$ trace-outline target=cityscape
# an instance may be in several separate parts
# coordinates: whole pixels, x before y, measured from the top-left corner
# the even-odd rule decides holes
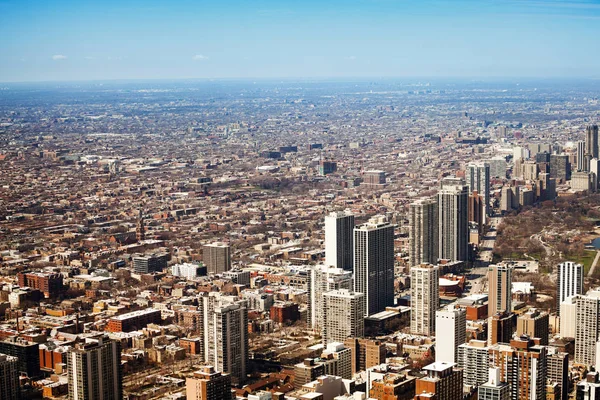
[[[231,11],[231,20],[247,21],[248,39],[232,25],[230,37],[218,38],[216,27],[188,27],[191,37],[208,28],[205,49],[239,39],[238,71],[219,59],[219,52],[194,53],[191,61],[205,68],[191,78],[179,62],[156,57],[161,72],[147,77],[143,61],[110,56],[123,66],[80,66],[84,57],[65,52],[45,55],[46,61],[21,69],[7,50],[43,42],[41,31],[0,41],[0,245],[0,400],[600,400],[600,288],[600,80],[587,65],[596,65],[596,53],[573,69],[567,56],[543,67],[558,74],[528,73],[549,62],[522,56],[522,70],[496,56],[493,69],[476,57],[465,60],[465,73],[418,77],[419,61],[407,64],[410,73],[377,73],[382,60],[323,77],[336,63],[298,75],[287,48],[280,51],[287,62],[252,65],[244,48],[258,32],[262,19],[269,29],[289,21],[281,35],[298,35],[298,50],[309,45],[324,52],[334,34],[309,43],[312,17],[303,14],[313,6],[316,15],[330,16],[329,5],[287,5],[249,12],[244,4]],[[10,0],[0,6],[5,31],[18,22],[45,25],[42,17],[64,12],[48,40],[69,50],[79,36],[55,38],[62,29],[82,29],[82,37],[92,32],[91,24],[114,12],[114,29],[96,49],[120,40],[125,48],[150,46],[132,31],[161,14],[169,21],[173,11],[161,2],[106,2],[106,16],[92,6],[59,0],[54,11],[32,3],[32,11]],[[566,17],[587,26],[600,17],[595,1],[514,2],[505,16],[495,1],[457,1],[467,14],[449,19],[498,16],[499,21],[532,17],[531,33],[517,23],[524,40],[540,40],[538,23]],[[385,12],[411,23],[450,11],[442,1],[439,10],[386,1],[358,6],[352,0],[336,19],[342,31],[362,11],[374,21],[359,28],[387,36]],[[174,2],[172,8],[182,13],[172,28],[176,34],[185,12],[221,15],[221,5]],[[559,54],[577,35],[564,29],[565,40],[545,49]],[[475,50],[471,33],[456,28],[448,37],[460,36]],[[440,67],[452,71],[453,62],[464,56],[459,50],[455,59],[440,59]],[[167,34],[163,41],[176,52],[182,43]],[[347,62],[361,61],[361,43],[356,43],[357,56],[344,56]],[[447,41],[441,32],[432,32],[421,39]],[[294,17],[309,24],[299,34]],[[426,57],[410,46],[404,49],[415,57]],[[33,22],[22,19],[28,11],[37,17]],[[545,7],[538,18],[530,7]],[[130,36],[119,33],[130,22]]]

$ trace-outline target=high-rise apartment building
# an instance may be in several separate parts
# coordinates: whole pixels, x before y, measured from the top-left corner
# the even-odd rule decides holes
[[[488,378],[489,358],[488,354],[489,348],[486,341],[472,339],[467,343],[461,344],[458,348],[457,364],[459,368],[463,369],[463,378],[465,386],[476,387],[486,382]]]
[[[0,353],[15,357],[18,359],[17,366],[17,371],[22,374],[30,378],[36,378],[40,376],[40,367],[39,344],[37,343],[30,342],[18,337],[10,337],[10,338],[0,341]]]
[[[463,180],[454,178],[447,178],[442,181],[442,186],[438,194],[438,244],[439,248],[438,253],[438,257],[442,259],[448,259],[454,261],[468,261],[468,189]]]
[[[344,379],[352,379],[353,372],[352,371],[352,349],[345,347],[344,343],[334,342],[327,343],[327,345],[320,358],[327,361],[325,367],[325,374],[330,375],[338,376]]]
[[[436,341],[436,347],[435,358],[437,362],[458,363],[458,347],[466,342],[466,310],[462,308],[456,308],[452,305],[446,310],[440,310],[436,312],[436,321],[435,325]]]
[[[411,287],[410,291],[411,295],[411,332],[415,334],[428,335],[433,335],[435,332],[435,314],[439,307],[439,267],[429,264],[424,264],[417,266],[413,266],[410,271],[411,277]]]
[[[240,300],[233,296],[223,296],[216,293],[211,293],[207,296],[200,297],[200,309],[203,322],[200,326],[201,334],[201,354],[208,365],[212,365],[216,371],[229,373],[234,384],[243,383],[246,379],[246,371],[248,359],[248,312],[246,302]]]
[[[550,157],[550,177],[555,178],[558,183],[559,179],[563,183],[570,179],[571,171],[568,155],[564,154],[551,154]]]
[[[460,369],[454,369],[455,364],[451,363],[436,362],[422,368],[427,373],[426,377],[417,379],[415,392],[418,396],[423,393],[429,393],[435,396],[436,399],[454,400],[462,400],[463,380],[463,371]]]
[[[599,152],[598,129],[598,125],[592,125],[587,127],[586,128],[585,153],[586,159],[586,163],[589,167],[589,163],[591,159],[595,158],[599,158]],[[584,170],[589,171],[589,168]]]
[[[308,319],[311,326],[314,330],[320,330],[322,326],[323,316],[323,294],[330,291],[342,289],[352,289],[353,285],[352,272],[336,267],[320,265],[310,267],[309,274],[308,289],[309,293],[308,310]]]
[[[228,244],[216,242],[218,243],[214,243],[203,245],[203,263],[206,265],[208,274],[218,274],[231,270],[231,250]]]
[[[19,358],[0,353],[0,399],[7,400],[16,400],[20,399],[19,373],[17,368],[18,360]]]
[[[507,343],[511,340],[514,331],[513,314],[504,312],[498,312],[488,318],[488,327],[487,331],[488,335],[488,345],[492,345],[498,343]]]
[[[596,344],[598,340],[600,332],[600,290],[593,290],[588,292],[585,296],[575,296],[573,299],[576,305],[575,343],[575,347],[574,362],[586,365],[594,365],[596,360]]]
[[[476,191],[484,200],[484,215],[490,215],[490,164],[483,162],[476,163],[471,163],[467,165],[465,175],[466,179],[466,183],[469,189],[469,193]]]
[[[422,199],[410,204],[409,212],[409,222],[410,226],[409,235],[409,262],[410,266],[419,265],[425,263],[436,264],[438,257],[438,207],[436,199]]]
[[[346,289],[339,289],[341,290],[330,291],[323,294],[323,315],[322,338],[324,344],[335,342],[344,342],[347,338],[352,337],[360,338],[364,336],[364,304],[363,300],[364,296],[362,293],[353,292]]]
[[[325,217],[325,258],[327,266],[332,266],[346,270],[352,271],[354,263],[353,242],[354,238],[353,233],[355,225],[354,215],[347,211],[341,212],[334,212]]]
[[[502,264],[490,265],[488,271],[488,315],[492,316],[499,312],[504,311],[510,313],[512,310],[512,295],[511,291],[512,287],[512,274],[513,270],[510,265]]]
[[[548,347],[547,368],[547,376],[549,380],[557,384],[560,391],[560,400],[568,400],[569,396],[569,382],[568,365],[569,357],[568,353],[562,352],[558,352],[556,347]]]
[[[560,304],[565,301],[569,297],[583,293],[583,286],[584,270],[583,266],[584,265],[569,261],[565,261],[557,266],[557,272],[558,276],[557,283],[557,310],[560,316]]]
[[[588,171],[588,167],[589,167],[586,161],[588,160],[586,157],[586,145],[585,141],[579,141],[576,143],[577,147],[576,159],[577,163],[577,171]]]
[[[394,226],[390,224],[384,216],[377,216],[372,218],[365,224],[354,229],[354,292],[365,294],[363,298],[365,315],[371,315],[385,310],[386,307],[394,304]]]
[[[231,378],[229,374],[222,374],[216,371],[213,366],[205,366],[204,368],[198,371],[194,372],[193,376],[186,379],[186,400],[230,400],[234,399],[231,388]]]
[[[119,341],[110,340],[107,336],[87,340],[83,343],[78,343],[67,352],[67,369],[69,388],[69,400],[123,400],[123,383],[121,365],[121,346]]]
[[[548,345],[549,336],[550,332],[549,327],[549,314],[535,309],[530,309],[525,314],[521,315],[517,318],[517,328],[516,332],[518,336],[526,335],[532,338],[539,338],[541,345]]]
[[[499,368],[489,368],[488,380],[478,388],[478,400],[509,400],[511,395],[510,388],[508,384],[502,380],[501,376],[501,372]]]
[[[345,347],[350,349],[352,359],[351,363],[352,367],[352,374],[369,369],[370,368],[385,363],[387,351],[384,343],[378,340],[355,338],[349,338],[344,341]]]
[[[492,366],[500,369],[501,381],[507,382],[510,386],[512,400],[546,400],[547,360],[547,346],[536,345],[528,336],[516,339],[511,339],[510,345],[498,343],[490,348],[490,359]]]
[[[576,299],[581,295],[574,295],[576,296],[569,297],[564,301],[560,305],[560,336],[564,338],[575,338],[576,334],[577,312],[577,304]]]

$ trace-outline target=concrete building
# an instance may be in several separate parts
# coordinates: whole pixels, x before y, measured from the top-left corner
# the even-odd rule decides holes
[[[516,332],[518,336],[526,335],[533,338],[540,338],[540,345],[548,345],[549,336],[550,332],[549,327],[549,314],[535,309],[530,309],[525,314],[521,315],[517,318],[517,328]]]
[[[592,173],[583,171],[572,172],[570,186],[573,191],[584,191],[591,192],[592,190],[594,177]]]
[[[557,267],[557,310],[560,316],[560,304],[567,300],[567,298],[583,293],[583,287],[584,269],[582,264],[578,264],[570,261],[560,263]]]
[[[294,388],[297,389],[301,388],[304,385],[315,380],[318,377],[324,375],[325,369],[323,363],[317,362],[311,358],[307,358],[301,363],[296,364],[294,367]]]
[[[355,338],[349,338],[344,341],[345,347],[351,349],[351,356],[352,374],[353,374],[384,363],[386,359],[387,350],[385,344],[378,340]]]
[[[229,374],[225,374],[215,371],[214,366],[205,366],[204,368],[198,371],[194,372],[193,376],[186,379],[186,400],[232,400],[234,397],[231,388],[231,378]]]
[[[503,211],[508,212],[512,210],[514,208],[513,203],[513,199],[514,195],[511,187],[509,186],[504,186],[501,190],[501,203],[500,210]]]
[[[17,358],[17,370],[20,375],[24,375],[30,378],[36,378],[40,376],[40,368],[39,345],[38,343],[34,343],[17,337],[10,337],[10,338],[0,341],[0,354],[3,354]]]
[[[512,314],[504,312],[500,312],[493,315],[488,318],[488,345],[490,346],[497,343],[508,343],[512,338],[514,330],[513,321],[514,317]]]
[[[587,165],[585,153],[586,145],[585,141],[577,141],[576,144],[577,154],[576,152],[577,166],[577,171],[588,171],[589,165]]]
[[[511,291],[512,279],[512,267],[504,264],[500,264],[496,265],[490,265],[488,269],[488,315],[492,316],[499,312],[504,311],[510,313],[512,310],[512,295]]]
[[[323,294],[330,291],[345,289],[351,290],[353,286],[352,272],[336,267],[321,265],[311,266],[309,272],[308,291],[309,289],[308,312],[308,317],[311,327],[315,330],[320,330],[323,322]]]
[[[575,400],[600,400],[600,385],[599,372],[589,372],[584,380],[579,382],[576,387],[576,391]]]
[[[412,267],[410,271],[411,275],[411,286],[410,290],[411,298],[411,333],[425,335],[429,336],[435,334],[435,314],[439,307],[439,267],[428,264],[421,265]]]
[[[336,361],[333,363],[325,363],[331,365],[331,367],[326,366],[325,374],[337,376],[341,377],[343,379],[352,379],[353,374],[352,369],[352,349],[345,347],[344,343],[334,342],[327,343],[327,345],[321,356],[322,359]]]
[[[352,271],[354,265],[353,242],[354,238],[353,233],[355,225],[354,215],[347,211],[334,212],[325,217],[325,258],[327,266],[332,266],[346,270]]]
[[[437,264],[439,247],[438,242],[438,208],[436,199],[422,199],[410,204],[409,210],[409,222],[410,226],[409,235],[409,262],[410,266],[420,265],[424,263]]]
[[[139,274],[146,274],[156,272],[162,272],[167,266],[169,258],[169,254],[165,253],[157,254],[139,256],[133,257],[133,263],[134,271]]]
[[[587,164],[589,167],[589,161],[594,158],[599,158],[599,152],[598,129],[598,125],[591,125],[586,127],[585,150],[585,155]],[[584,170],[589,172],[589,168]]]
[[[83,343],[78,343],[67,352],[67,369],[69,388],[69,400],[123,400],[123,382],[121,364],[121,345],[119,341],[110,340],[107,335],[96,339],[88,339]]]
[[[171,267],[171,274],[174,276],[181,277],[190,280],[196,279],[199,275],[199,270],[201,267],[200,265],[191,263],[183,263],[181,264],[176,264]]]
[[[406,374],[386,373],[382,378],[373,380],[369,392],[369,399],[382,400],[412,400],[415,394],[416,382],[416,378],[411,377]]]
[[[476,163],[471,163],[467,165],[465,174],[466,180],[466,184],[469,190],[469,194],[476,191],[484,200],[484,215],[489,215],[491,210],[490,203],[490,164],[483,162]]]
[[[435,358],[437,362],[458,363],[458,347],[466,342],[466,310],[461,308],[456,308],[452,305],[446,310],[442,310],[436,311],[436,321],[435,325],[436,339],[436,351]]]
[[[570,165],[568,155],[564,154],[551,154],[550,157],[550,177],[555,179],[563,183],[569,180],[571,176]]]
[[[594,365],[596,360],[596,344],[598,340],[600,331],[600,290],[593,290],[588,292],[585,296],[576,296],[573,298],[576,305],[575,342],[575,347],[574,362],[586,365]]]
[[[488,354],[489,348],[486,341],[471,339],[468,343],[464,343],[458,346],[458,352],[457,361],[458,367],[463,370],[463,382],[465,386],[476,387],[486,382],[488,378],[489,358]]]
[[[569,297],[560,304],[560,336],[564,338],[575,338],[576,334],[577,312],[577,304],[576,299],[579,295]]]
[[[417,396],[426,393],[434,394],[436,399],[462,400],[463,382],[463,371],[459,369],[454,369],[455,364],[451,363],[441,363],[435,362],[423,368],[423,371],[427,373],[426,377],[417,379],[415,392]]]
[[[200,309],[203,323],[200,327],[201,346],[203,347],[201,354],[208,365],[212,365],[217,371],[230,374],[233,384],[242,384],[246,379],[246,371],[248,359],[248,312],[246,302],[231,296],[223,296],[216,293],[211,293],[207,296],[200,297]]]
[[[501,380],[501,372],[499,368],[490,368],[487,382],[482,385],[478,388],[478,400],[509,400],[511,394],[509,384]]]
[[[506,382],[510,385],[511,391],[511,399],[518,400],[546,400],[547,360],[547,347],[534,344],[532,339],[525,337],[510,340],[510,345],[498,343],[490,348],[490,360],[493,367],[499,368],[501,377],[501,381]]]
[[[438,194],[438,233],[439,237],[438,242],[439,248],[438,253],[438,257],[442,259],[448,259],[454,261],[468,261],[468,188],[461,179],[454,178],[447,178],[442,181],[442,186]]]
[[[7,400],[16,400],[20,399],[20,393],[19,374],[17,364],[18,366],[18,359],[19,358],[0,353],[0,399]]]
[[[569,377],[568,368],[569,354],[564,352],[560,352],[554,347],[548,347],[547,368],[547,378],[558,385],[559,393],[558,399],[563,400],[568,400],[569,396]]]
[[[337,290],[323,293],[323,315],[322,338],[324,344],[335,342],[344,342],[347,338],[352,337],[360,338],[364,336],[364,309],[363,294],[350,291],[346,289]]]
[[[394,226],[390,224],[384,216],[377,216],[372,218],[365,224],[354,229],[354,292],[365,294],[363,298],[365,317],[385,310],[386,307],[394,304]]]
[[[211,243],[203,246],[203,263],[206,265],[208,274],[219,274],[231,270],[231,251],[230,246],[224,243]]]

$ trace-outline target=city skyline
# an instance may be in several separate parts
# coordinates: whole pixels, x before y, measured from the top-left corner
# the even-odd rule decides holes
[[[417,3],[397,1],[304,2],[300,3],[264,1],[250,4],[237,1],[196,3],[186,1],[168,2],[148,1],[106,2],[91,4],[68,0],[53,2],[52,9],[40,1],[30,1],[27,8],[21,1],[4,0],[0,5],[0,12],[4,17],[0,32],[0,82],[108,80],[116,79],[249,78],[301,78],[405,77],[599,77],[595,67],[600,57],[593,52],[600,16],[600,5],[592,1],[475,1],[443,2],[431,0]]]

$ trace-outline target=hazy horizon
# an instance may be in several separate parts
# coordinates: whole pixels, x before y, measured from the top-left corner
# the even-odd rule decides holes
[[[455,77],[478,78],[497,77],[600,78],[600,57],[596,40],[600,32],[600,3],[594,0],[506,0],[459,0],[455,1],[427,0],[416,2],[400,0],[332,0],[325,2],[307,0],[303,2],[264,0],[250,2],[237,0],[213,1],[174,1],[142,0],[87,2],[72,0],[0,0],[0,82],[27,82],[153,79],[239,79]]]

